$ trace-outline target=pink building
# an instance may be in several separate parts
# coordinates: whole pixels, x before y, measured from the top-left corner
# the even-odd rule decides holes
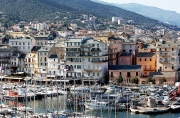
[[[132,65],[133,61],[133,54],[132,53],[124,52],[120,55],[118,65]]]
[[[143,69],[141,65],[113,65],[109,67],[109,80],[112,81],[116,83],[117,78],[120,76],[122,76],[123,80],[123,84],[131,83],[130,82],[130,80],[135,77],[136,77],[140,80],[143,74]]]

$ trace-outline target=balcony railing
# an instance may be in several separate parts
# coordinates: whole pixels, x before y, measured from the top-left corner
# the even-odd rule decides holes
[[[90,62],[95,63],[99,63],[104,62],[108,62],[108,59],[104,60],[93,60]]]
[[[170,60],[159,60],[159,63],[170,63]]]
[[[167,56],[171,56],[170,52],[160,52],[159,55],[164,57]]]
[[[91,72],[98,72],[102,70],[102,68],[84,68],[84,71]]]

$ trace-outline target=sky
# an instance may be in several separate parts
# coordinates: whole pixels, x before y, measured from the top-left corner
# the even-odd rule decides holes
[[[180,13],[180,0],[100,0],[102,1],[112,3],[117,3],[121,4],[128,3],[136,3],[144,5],[157,7],[162,9],[167,10],[175,11],[179,13]]]

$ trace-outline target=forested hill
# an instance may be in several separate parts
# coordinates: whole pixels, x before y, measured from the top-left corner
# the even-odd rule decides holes
[[[150,27],[156,25],[162,25],[168,27],[173,27],[173,26],[162,23],[156,20],[151,19],[147,17],[145,17],[136,13],[125,10],[114,6],[101,4],[90,0],[0,0],[0,11],[2,11],[8,14],[12,14],[19,17],[21,20],[25,20],[29,21],[36,20],[43,21],[47,20],[51,20],[58,17],[60,19],[67,17],[67,14],[71,14],[70,15],[72,19],[80,18],[81,15],[85,13],[87,14],[91,14],[104,19],[111,19],[112,16],[116,16],[121,17],[127,20],[134,20],[136,24],[141,24],[145,26],[149,26]]]

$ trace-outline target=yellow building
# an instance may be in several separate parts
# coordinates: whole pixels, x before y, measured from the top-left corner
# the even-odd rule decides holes
[[[144,71],[143,76],[147,76],[145,77],[149,76],[150,71],[151,72],[155,72],[156,70],[156,57],[155,53],[151,52],[138,52],[136,62],[137,65],[142,65]]]
[[[30,36],[23,33],[25,32],[9,32],[9,36],[10,35],[14,38],[19,37],[23,37]]]
[[[33,76],[37,76],[38,72],[38,54],[36,52],[42,47],[38,46],[34,46],[31,51],[31,53],[27,54],[25,63],[27,68],[26,67],[27,71],[26,69],[27,73],[29,73]]]

